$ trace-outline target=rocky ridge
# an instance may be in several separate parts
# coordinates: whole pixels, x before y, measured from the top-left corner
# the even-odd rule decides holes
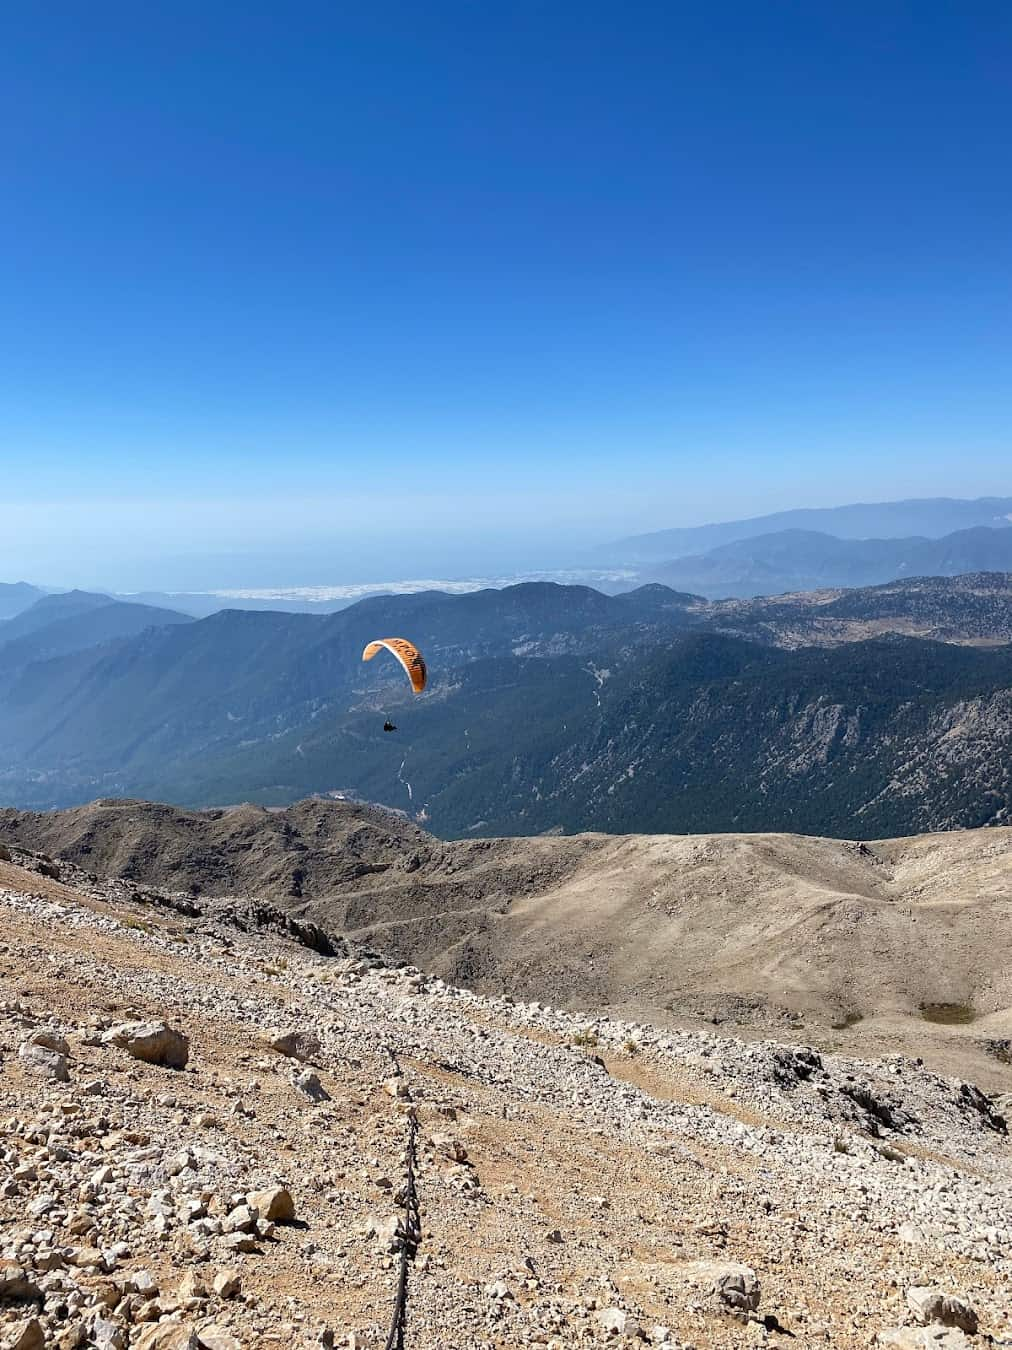
[[[418,1119],[421,1240],[409,1287],[406,1344],[420,1348],[653,1344],[685,1349],[767,1343],[818,1346],[984,1345],[1010,1339],[1012,1169],[1002,1103],[904,1058],[852,1061],[793,1046],[669,1030],[478,995],[337,942],[325,956],[315,931],[287,931],[284,916],[259,923],[249,900],[203,906],[187,895],[145,897],[126,881],[106,882],[12,849],[0,872],[2,1008],[0,1012],[0,1345],[188,1347],[382,1345],[393,1303],[407,1117]]]

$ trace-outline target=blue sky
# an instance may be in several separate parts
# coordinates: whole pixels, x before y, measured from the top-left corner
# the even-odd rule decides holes
[[[0,45],[0,452],[6,520],[0,547],[0,577],[126,586],[302,584],[560,562],[610,535],[794,506],[907,495],[1008,493],[1012,479],[1012,9],[1001,3],[868,2],[399,4],[70,4],[11,7]]]

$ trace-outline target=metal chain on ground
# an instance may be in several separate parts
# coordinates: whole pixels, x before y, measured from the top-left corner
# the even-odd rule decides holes
[[[415,1257],[421,1236],[420,1213],[415,1182],[417,1120],[414,1107],[410,1107],[408,1114],[408,1130],[406,1152],[406,1177],[400,1200],[404,1210],[397,1284],[393,1314],[385,1350],[404,1350],[404,1339],[407,1322],[407,1310],[409,1267]]]

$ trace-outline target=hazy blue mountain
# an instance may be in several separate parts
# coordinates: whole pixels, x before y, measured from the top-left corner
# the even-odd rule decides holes
[[[0,684],[33,663],[91,648],[110,641],[134,636],[149,628],[193,622],[189,616],[149,606],[111,601],[104,597],[102,604],[91,604],[89,599],[70,606],[40,604],[49,622],[41,624],[22,624],[30,616],[39,617],[36,606],[10,622],[10,629],[21,623],[22,631],[11,638],[5,628],[0,628]],[[55,602],[65,597],[51,597]]]
[[[0,627],[0,645],[42,630],[55,622],[101,608],[113,602],[108,594],[73,590],[71,591],[43,595],[16,616]]]
[[[433,594],[368,600],[330,617],[227,611],[204,620],[157,629],[28,666],[0,694],[0,797],[18,805],[59,806],[100,796],[138,795],[192,804],[292,801],[313,792],[342,792],[402,809],[443,834],[578,830],[790,829],[867,836],[1008,820],[1012,758],[1012,646],[985,650],[895,637],[812,648],[778,650],[778,630],[794,646],[820,604],[755,601],[713,605],[655,584],[615,598],[584,588],[537,584],[460,596]],[[1006,630],[1012,579],[909,584],[909,612],[923,622],[926,609],[942,624],[970,619],[973,639]],[[367,639],[404,633],[424,646],[432,673],[431,691],[415,699],[395,662],[360,663]],[[890,607],[904,619],[904,585],[889,592],[850,592],[850,610],[830,622],[875,626]],[[760,642],[704,630],[724,622]],[[386,716],[401,729],[384,735]]]
[[[646,573],[664,583],[710,597],[772,595],[825,588],[872,586],[902,577],[958,575],[965,572],[1012,572],[1012,530],[976,527],[933,539],[922,537],[899,539],[844,539],[815,531],[787,530],[728,543],[699,556],[681,558],[645,569]]]
[[[17,615],[30,606],[43,596],[44,592],[39,588],[24,582],[16,583],[0,583],[0,621],[6,621]]]
[[[661,561],[700,554],[733,541],[789,530],[815,531],[847,539],[878,539],[920,536],[935,538],[978,526],[1001,528],[1012,525],[1012,496],[971,500],[942,498],[789,510],[755,518],[690,527],[669,529],[619,540],[598,550],[599,555],[621,562]]]
[[[642,593],[609,598],[588,588],[536,583],[457,596],[440,593],[369,599],[330,617],[230,611],[182,625],[145,632],[133,639],[31,666],[9,687],[0,703],[0,763],[6,754],[52,764],[69,759],[111,772],[124,771],[149,754],[172,756],[187,746],[202,745],[202,753],[260,736],[281,734],[288,726],[345,710],[357,700],[381,701],[401,694],[404,676],[393,660],[364,666],[360,658],[365,643],[377,636],[409,634],[426,650],[437,688],[455,666],[479,658],[519,654],[558,655],[593,649],[612,635],[643,641],[687,626],[686,599],[662,587],[645,588]]]

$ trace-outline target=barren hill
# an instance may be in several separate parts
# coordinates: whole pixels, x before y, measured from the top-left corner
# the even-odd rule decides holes
[[[565,1013],[464,991],[414,969],[339,950],[328,958],[292,940],[254,903],[149,893],[14,850],[0,865],[0,970],[6,995],[0,1006],[0,1343],[20,1349],[130,1347],[134,1350],[317,1350],[334,1345],[381,1350],[395,1316],[399,1264],[407,1270],[405,1350],[574,1350],[581,1345],[735,1348],[743,1345],[980,1349],[1008,1340],[1012,1174],[1003,1102],[902,1058],[853,1060],[786,1045]],[[404,1151],[413,1142],[412,1190]]]
[[[875,1050],[902,1047],[946,1068],[971,1061],[978,1078],[1002,1086],[1012,1031],[1012,828],[995,828],[862,843],[784,834],[610,837],[605,835],[441,842],[391,812],[351,803],[306,801],[280,812],[247,805],[226,811],[189,812],[150,803],[108,800],[61,813],[0,812],[0,840],[67,859],[95,873],[195,894],[260,897],[325,928],[476,989],[578,1009],[602,1009],[679,1025],[717,1023]]]

